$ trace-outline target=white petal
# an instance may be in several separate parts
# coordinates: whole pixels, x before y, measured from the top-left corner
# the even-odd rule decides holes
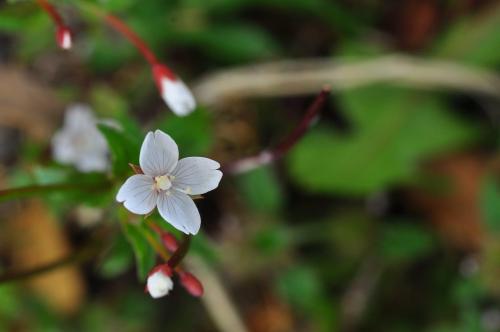
[[[173,282],[171,278],[161,271],[157,271],[150,275],[147,280],[147,289],[150,295],[154,298],[159,298],[168,294],[173,288]]]
[[[187,86],[179,79],[173,80],[166,78],[162,78],[161,83],[161,91],[162,97],[166,103],[175,114],[180,116],[184,116],[190,114],[194,110],[196,106],[196,102],[191,92]]]
[[[180,160],[172,173],[175,177],[173,181],[173,186],[193,195],[203,194],[216,188],[221,180],[222,172],[217,168],[220,168],[220,164],[213,160],[201,157],[188,157]]]
[[[156,130],[155,132],[149,132],[146,137],[142,145],[140,153],[140,164],[141,168],[146,175],[155,176],[160,176],[171,172],[175,167],[178,161],[179,154],[177,145],[171,137],[160,130]]]
[[[153,189],[154,181],[150,176],[139,174],[138,175],[134,175],[127,179],[118,192],[116,199],[119,202],[124,202],[124,206],[130,211],[136,214],[146,214],[152,211],[156,204],[158,193]]]
[[[95,126],[96,119],[91,109],[88,105],[80,103],[75,103],[68,106],[65,115],[64,124],[65,128],[70,128],[74,130],[81,129],[83,124],[84,127],[91,125]]]
[[[160,215],[173,226],[179,230],[187,234],[195,234],[199,231],[201,223],[201,218],[197,208],[192,199],[185,194],[172,190],[169,193],[163,192],[158,195],[158,200],[157,204]]]

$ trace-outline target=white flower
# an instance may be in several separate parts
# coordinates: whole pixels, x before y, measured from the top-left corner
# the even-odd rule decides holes
[[[147,289],[150,295],[154,298],[159,298],[164,296],[168,294],[173,288],[173,282],[171,278],[160,269],[150,275],[147,279]]]
[[[153,67],[153,74],[160,93],[165,102],[176,115],[181,116],[185,116],[191,113],[196,108],[196,102],[190,90],[181,79],[176,76],[165,66],[161,64],[158,64]]]
[[[199,231],[201,220],[197,207],[188,195],[196,195],[203,194],[217,187],[223,174],[219,169],[220,164],[213,160],[201,157],[189,157],[179,160],[179,154],[177,145],[170,136],[159,130],[148,133],[142,145],[139,158],[140,166],[144,174],[133,175],[122,185],[116,197],[118,202],[123,202],[127,209],[136,214],[148,214],[157,206],[161,216],[174,227],[187,234],[195,234]]]
[[[81,172],[104,171],[109,168],[109,152],[107,143],[105,139],[96,127],[96,120],[91,110],[88,106],[81,104],[75,104],[68,107],[65,116],[63,128],[57,132],[52,139],[52,151],[54,159],[60,163],[74,165]]]

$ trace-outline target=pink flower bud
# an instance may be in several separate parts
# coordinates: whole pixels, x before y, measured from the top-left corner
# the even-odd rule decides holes
[[[72,44],[72,40],[71,31],[66,26],[60,25],[57,27],[56,36],[56,41],[59,47],[65,50],[67,50],[71,48]]]
[[[195,297],[199,297],[203,295],[204,291],[203,286],[199,280],[192,274],[188,272],[179,272],[180,281],[183,286],[191,295]]]
[[[165,247],[171,252],[175,252],[178,248],[178,244],[176,238],[170,233],[166,232],[161,235],[161,237],[162,241]]]

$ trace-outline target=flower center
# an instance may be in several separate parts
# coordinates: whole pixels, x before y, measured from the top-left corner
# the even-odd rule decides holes
[[[162,190],[167,190],[171,188],[172,184],[170,179],[168,175],[164,175],[160,176],[156,176],[154,179],[156,188]]]

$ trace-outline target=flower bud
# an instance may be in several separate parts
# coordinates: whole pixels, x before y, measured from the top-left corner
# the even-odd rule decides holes
[[[65,50],[67,50],[71,48],[72,44],[72,40],[71,31],[66,26],[60,25],[57,27],[56,36],[56,41],[59,47]]]
[[[199,297],[203,295],[204,291],[203,286],[199,280],[192,274],[184,271],[179,273],[180,280],[182,285],[191,295],[195,297]]]
[[[159,298],[164,296],[168,294],[173,288],[173,282],[171,278],[172,274],[172,270],[167,264],[163,264],[154,268],[151,272],[147,279],[147,284],[146,288],[150,295],[154,298]]]
[[[166,232],[161,235],[161,237],[162,241],[166,249],[170,251],[171,252],[175,252],[178,248],[178,244],[176,239],[171,233],[167,232]]]
[[[161,96],[165,102],[176,115],[181,116],[187,115],[195,109],[196,105],[195,99],[190,91],[183,81],[178,78],[173,72],[164,65],[160,64],[157,64],[152,67],[154,79]]]

